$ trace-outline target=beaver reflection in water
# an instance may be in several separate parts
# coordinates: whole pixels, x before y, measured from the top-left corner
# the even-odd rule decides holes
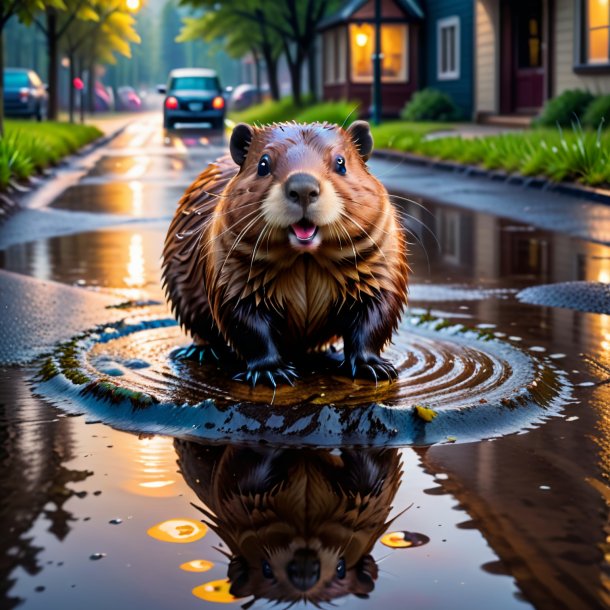
[[[324,350],[342,338],[345,352],[344,369],[351,376],[376,380],[396,378],[396,369],[379,355],[398,325],[407,294],[406,242],[396,212],[383,185],[371,175],[365,163],[374,145],[368,124],[358,120],[345,130],[336,125],[283,123],[258,128],[239,123],[230,138],[230,157],[221,158],[203,171],[182,197],[168,232],[163,253],[163,278],[167,296],[180,323],[193,337],[195,345],[184,353],[200,359],[229,352],[246,365],[236,378],[256,384],[259,379],[275,387],[278,382],[291,383],[297,372],[293,365],[309,353]]]
[[[254,596],[251,603],[260,598],[288,602],[302,600],[319,604],[350,594],[365,598],[374,588],[379,569],[370,553],[376,541],[387,529],[391,504],[400,485],[401,465],[398,449],[364,450],[343,449],[339,454],[327,450],[246,448],[235,446],[213,447],[193,442],[176,440],[175,445],[179,458],[179,466],[186,481],[203,503],[204,520],[226,543],[231,553],[228,573],[231,594],[240,598]]]

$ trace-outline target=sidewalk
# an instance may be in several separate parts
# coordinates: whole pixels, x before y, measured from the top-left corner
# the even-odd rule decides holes
[[[499,180],[493,176],[476,176],[466,174],[467,168],[458,170],[440,169],[427,165],[411,163],[407,160],[387,159],[374,155],[368,163],[371,170],[384,184],[390,193],[403,195],[424,202],[433,202],[499,216],[537,227],[610,246],[610,206],[594,202],[584,197],[559,193],[551,188],[536,188],[519,184],[512,184],[508,179]]]

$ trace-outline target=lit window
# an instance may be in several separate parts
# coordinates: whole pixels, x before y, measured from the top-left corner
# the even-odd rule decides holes
[[[460,18],[455,16],[439,20],[437,26],[437,71],[439,80],[445,80],[458,79],[460,75]]]
[[[407,64],[408,60],[407,50],[408,46],[408,30],[405,24],[382,24],[381,29],[382,73],[382,82],[406,82],[408,78]],[[373,74],[373,60],[375,31],[372,24],[350,24],[351,56],[351,78],[353,82],[365,83],[372,82]]]
[[[585,61],[589,64],[605,64],[610,63],[610,39],[609,35],[610,29],[610,9],[608,0],[586,0],[585,5],[585,17],[584,21],[585,41]]]

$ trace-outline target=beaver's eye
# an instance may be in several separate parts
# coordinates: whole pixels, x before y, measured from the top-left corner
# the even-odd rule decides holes
[[[258,175],[262,177],[269,175],[271,171],[271,160],[268,154],[264,154],[259,161],[258,168]]]
[[[338,156],[335,160],[335,168],[334,168],[337,173],[341,175],[345,175],[346,173],[346,165],[344,157],[340,156]]]
[[[272,579],[273,577],[273,572],[271,567],[268,561],[264,560],[263,560],[262,564],[262,568],[263,576],[268,579]]]
[[[346,575],[346,567],[345,560],[346,559],[342,558],[338,561],[336,568],[336,573],[338,578],[340,579],[344,579]]]

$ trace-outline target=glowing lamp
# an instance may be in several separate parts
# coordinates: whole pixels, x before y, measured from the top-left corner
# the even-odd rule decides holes
[[[367,34],[361,32],[357,34],[355,38],[357,46],[361,47],[365,47],[366,46],[368,41],[368,37]]]
[[[141,5],[141,4],[140,0],[126,0],[126,8],[130,11],[134,12],[139,10]]]
[[[218,96],[213,99],[212,103],[212,107],[217,110],[224,108],[225,102],[224,98],[220,96]]]
[[[178,100],[173,96],[171,96],[166,99],[165,103],[165,107],[168,109],[172,110],[177,109],[179,105]]]

